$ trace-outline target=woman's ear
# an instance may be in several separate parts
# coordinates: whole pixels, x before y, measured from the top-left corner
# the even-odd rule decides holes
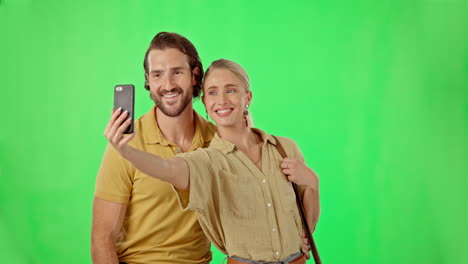
[[[251,104],[252,96],[253,96],[251,91],[249,89],[247,96],[247,105],[250,105]]]
[[[203,94],[201,98],[203,104],[205,105],[204,98],[205,98]]]
[[[194,86],[198,84],[197,77],[200,76],[200,71],[199,67],[195,67],[192,71],[192,86]]]

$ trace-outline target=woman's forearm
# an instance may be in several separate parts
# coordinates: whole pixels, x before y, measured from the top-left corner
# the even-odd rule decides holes
[[[132,163],[137,169],[146,174],[164,181],[170,182],[172,176],[170,172],[167,160],[153,154],[136,149],[132,147],[128,146],[125,150],[121,152],[122,156]]]
[[[147,152],[136,149],[132,147],[128,146],[125,150],[121,152],[121,155],[133,164],[137,169],[146,174],[161,180],[168,182],[172,184],[176,187],[180,189],[186,189],[188,186],[188,169],[186,163],[181,158],[166,160],[160,157]]]
[[[135,132],[125,137],[123,134],[125,130],[131,123],[131,118],[128,118],[128,112],[122,113],[122,109],[120,108],[113,112],[104,132],[104,135],[116,150],[139,170],[146,174],[156,178],[173,184],[176,188],[184,190],[189,188],[189,169],[187,163],[181,158],[175,158],[168,160],[163,159],[157,156],[134,148],[127,144],[135,137]]]
[[[311,188],[307,187],[304,192],[303,197],[303,203],[307,220],[311,232],[313,232],[318,221],[319,216],[320,212],[319,193],[318,188]]]

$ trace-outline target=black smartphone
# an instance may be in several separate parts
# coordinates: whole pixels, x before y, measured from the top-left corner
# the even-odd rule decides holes
[[[122,109],[122,114],[124,111],[128,111],[128,118],[132,118],[131,122],[132,121],[130,126],[125,130],[124,134],[129,134],[133,133],[134,129],[134,86],[132,85],[116,85],[114,88],[114,111],[118,109],[120,106]]]

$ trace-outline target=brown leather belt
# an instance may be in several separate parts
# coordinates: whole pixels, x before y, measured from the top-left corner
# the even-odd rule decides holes
[[[304,254],[301,254],[301,255],[294,259],[288,262],[258,262],[256,263],[273,264],[281,264],[285,263],[292,264],[305,264],[306,262],[306,260]],[[227,264],[246,264],[246,263],[250,264],[251,263],[240,260],[228,258],[228,260]]]

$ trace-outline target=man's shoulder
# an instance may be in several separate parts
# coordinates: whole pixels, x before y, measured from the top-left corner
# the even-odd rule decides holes
[[[154,112],[154,107],[152,107],[149,111],[142,115],[137,119],[136,119],[134,123],[135,129],[139,129],[143,134],[147,129],[144,129],[148,127],[148,126],[152,126],[157,122],[156,119]]]

